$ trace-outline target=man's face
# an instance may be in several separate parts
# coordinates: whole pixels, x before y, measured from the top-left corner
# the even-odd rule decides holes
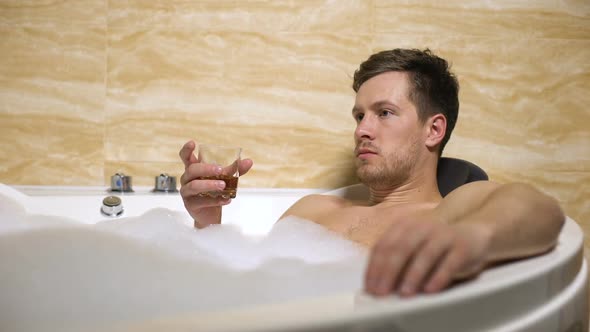
[[[409,89],[408,74],[404,72],[386,72],[373,77],[362,84],[357,93],[353,113],[357,126],[354,134],[356,147],[355,151],[357,171],[357,175],[362,182],[375,189],[396,187],[405,183],[410,179],[411,172],[418,159],[423,143],[423,126],[418,119],[416,108],[409,98]]]

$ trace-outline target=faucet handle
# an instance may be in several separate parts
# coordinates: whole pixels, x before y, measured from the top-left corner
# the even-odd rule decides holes
[[[154,191],[165,192],[177,192],[176,185],[176,177],[168,175],[167,173],[163,173],[158,176],[155,177],[155,186]]]
[[[119,192],[133,192],[132,185],[132,177],[126,175],[122,173],[117,173],[112,176],[111,177],[111,187],[110,191]]]

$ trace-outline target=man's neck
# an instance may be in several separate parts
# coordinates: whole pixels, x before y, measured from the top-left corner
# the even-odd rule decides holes
[[[417,176],[400,185],[389,188],[373,188],[369,187],[370,192],[369,201],[369,205],[396,205],[418,203],[438,203],[443,198],[440,194],[436,180],[436,176]]]

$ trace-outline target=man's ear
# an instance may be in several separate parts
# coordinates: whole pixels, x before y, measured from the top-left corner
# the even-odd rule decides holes
[[[430,149],[434,148],[441,143],[445,135],[446,131],[447,123],[446,118],[443,114],[439,113],[432,116],[427,120],[425,130],[426,128],[426,138],[425,145]]]

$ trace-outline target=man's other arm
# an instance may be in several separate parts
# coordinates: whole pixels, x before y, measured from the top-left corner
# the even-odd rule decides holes
[[[488,265],[499,261],[518,258],[545,252],[554,246],[565,219],[564,215],[556,200],[525,184],[511,184],[501,185],[490,182],[479,181],[464,185],[446,196],[436,209],[427,214],[398,222],[387,230],[372,249],[365,277],[365,290],[369,293],[380,296],[386,295],[392,292],[398,292],[403,296],[411,296],[418,292],[437,292],[447,287],[454,280],[476,275]]]
[[[521,257],[541,253],[548,250],[554,246],[565,219],[564,213],[555,199],[526,184],[519,183],[499,184],[487,181],[477,181],[465,185],[450,193],[437,208],[436,213],[445,221],[450,224],[461,223],[482,223],[489,227],[491,234],[489,256],[490,261],[496,261]]]

